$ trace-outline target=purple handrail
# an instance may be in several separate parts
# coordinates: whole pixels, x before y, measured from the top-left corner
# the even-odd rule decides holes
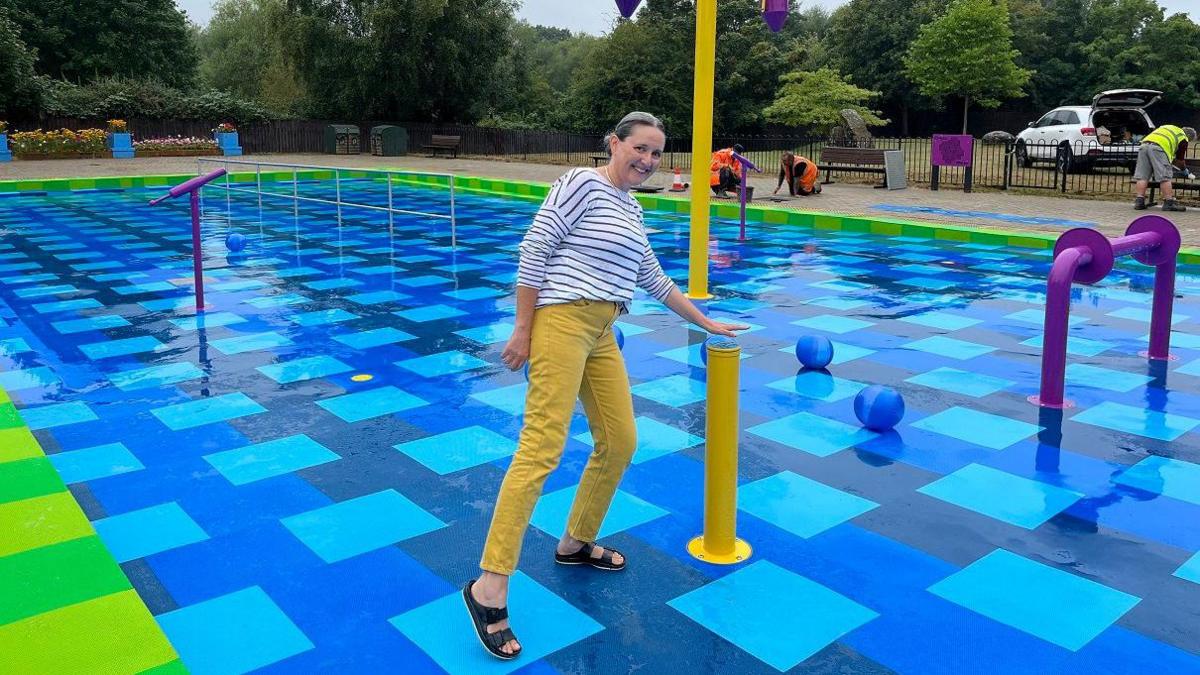
[[[746,187],[749,169],[759,173],[763,172],[747,158],[736,152],[732,152],[732,157],[741,163],[740,209],[740,228],[739,241],[745,241],[746,217],[746,210],[747,198]]]
[[[1155,271],[1149,347],[1142,355],[1154,360],[1170,360],[1169,347],[1177,254],[1181,243],[1179,232],[1170,220],[1155,214],[1136,218],[1127,228],[1125,236],[1111,240],[1095,230],[1078,228],[1067,231],[1056,242],[1053,262],[1048,279],[1043,344],[1040,394],[1028,399],[1039,406],[1059,409],[1073,406],[1072,402],[1064,398],[1065,377],[1071,286],[1074,281],[1090,284],[1100,281],[1112,270],[1118,257],[1131,256],[1144,264],[1155,266]]]
[[[167,199],[176,197],[186,193],[190,195],[190,205],[192,224],[193,263],[196,311],[201,313],[204,309],[203,269],[200,234],[200,214],[198,193],[199,189],[209,182],[226,174],[226,169],[220,168],[203,175],[195,177],[169,189],[167,194],[150,201],[150,205],[156,205]]]

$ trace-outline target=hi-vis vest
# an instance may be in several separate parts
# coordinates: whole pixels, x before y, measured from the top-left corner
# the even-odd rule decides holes
[[[1168,159],[1174,161],[1180,144],[1188,139],[1181,128],[1173,125],[1165,125],[1158,128],[1143,138],[1143,142],[1151,142],[1157,144],[1166,152]]]

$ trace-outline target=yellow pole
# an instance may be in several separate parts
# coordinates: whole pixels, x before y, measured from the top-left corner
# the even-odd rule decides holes
[[[712,140],[717,0],[697,0],[696,42],[695,47],[692,168],[691,216],[688,297],[694,299],[708,299],[712,297],[708,291],[709,191],[709,164]]]
[[[740,346],[732,338],[716,337],[707,341],[707,378],[704,533],[690,541],[687,547],[690,554],[703,561],[716,564],[736,564],[748,559],[752,552],[750,545],[736,537],[739,417],[738,403]]]

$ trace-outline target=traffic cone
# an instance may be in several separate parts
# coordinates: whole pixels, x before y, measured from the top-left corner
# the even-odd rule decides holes
[[[672,187],[668,190],[671,192],[683,192],[688,188],[688,184],[683,183],[682,178],[681,171],[678,167],[674,167],[674,178]]]

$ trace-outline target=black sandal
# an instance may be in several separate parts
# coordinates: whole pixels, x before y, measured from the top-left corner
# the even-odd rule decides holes
[[[487,626],[508,619],[507,607],[496,608],[483,606],[472,597],[471,589],[476,580],[472,580],[463,588],[463,596],[465,604],[471,616],[475,631],[482,646],[492,655],[503,660],[511,660],[520,655],[522,648],[518,647],[516,651],[510,654],[502,651],[502,646],[509,642],[518,640],[510,628],[505,628],[490,634],[487,630]]]
[[[614,555],[624,555],[615,549],[604,547],[604,551],[599,558],[592,557],[592,552],[595,547],[593,543],[585,543],[580,550],[568,555],[555,553],[555,561],[560,564],[567,565],[588,565],[596,569],[607,571],[619,571],[625,568],[627,559],[619,564],[613,562]]]

